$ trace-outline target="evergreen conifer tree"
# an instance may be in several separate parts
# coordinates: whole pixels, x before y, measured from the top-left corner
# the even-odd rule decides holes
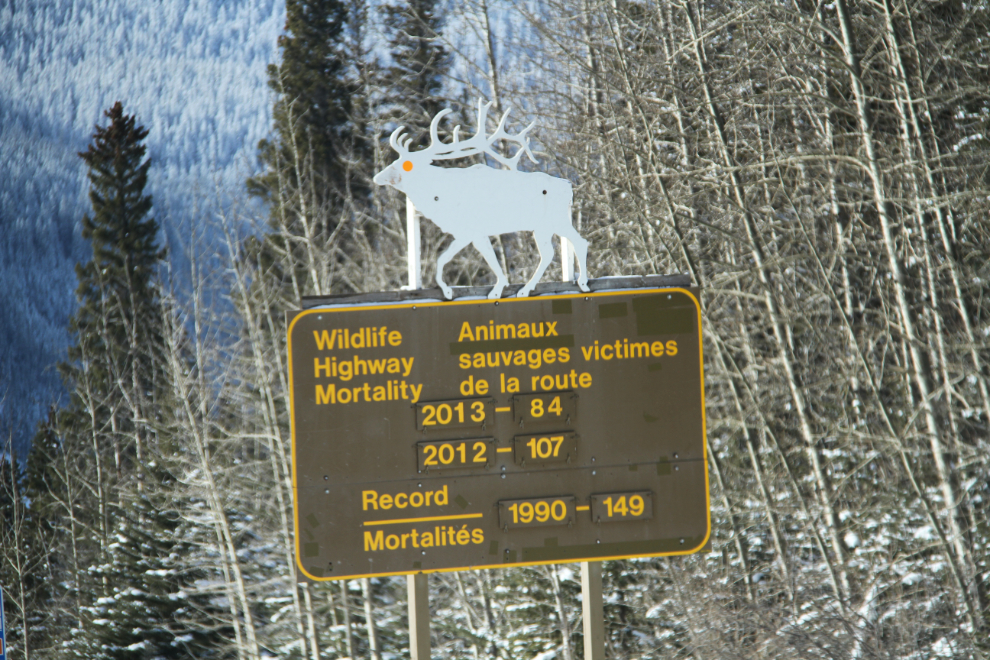
[[[410,128],[410,133],[420,144],[425,144],[426,130],[432,119],[446,105],[441,96],[444,80],[449,68],[450,58],[439,37],[444,21],[435,0],[407,0],[403,3],[385,5],[384,18],[392,62],[385,81],[386,97],[384,104],[389,118]]]
[[[281,62],[269,66],[269,84],[275,95],[272,137],[259,143],[259,158],[265,172],[247,180],[248,191],[266,201],[269,208],[271,232],[261,242],[249,241],[245,253],[268,278],[280,283],[293,298],[303,293],[324,293],[337,259],[330,244],[341,222],[363,212],[368,207],[373,173],[373,142],[368,131],[367,98],[374,85],[369,83],[368,59],[363,52],[363,36],[368,13],[362,3],[345,3],[340,0],[286,0],[286,29],[279,39]]]
[[[69,323],[75,342],[68,350],[69,361],[59,366],[73,401],[59,416],[65,433],[81,433],[85,427],[100,434],[109,445],[116,474],[121,477],[133,452],[137,467],[143,462],[143,446],[148,437],[147,426],[140,421],[154,419],[155,391],[161,388],[160,347],[161,312],[156,274],[165,253],[156,246],[158,223],[149,216],[153,199],[144,193],[151,161],[145,158],[147,129],[137,124],[134,116],[125,115],[120,101],[104,113],[110,125],[96,126],[90,147],[79,155],[87,165],[93,215],[83,217],[83,237],[92,242],[93,260],[76,266],[79,308]]]
[[[286,0],[286,28],[278,40],[282,63],[268,65],[269,85],[276,97],[273,109],[273,139],[259,142],[259,157],[266,170],[265,174],[248,180],[249,191],[267,200],[274,210],[281,202],[282,187],[297,190],[309,184],[317,204],[336,201],[347,187],[349,162],[355,159],[351,100],[358,86],[348,70],[345,46],[348,13],[346,5],[339,0]]]
[[[197,551],[203,530],[182,516],[181,511],[195,509],[195,503],[176,497],[176,484],[166,471],[152,464],[149,476],[160,488],[143,490],[124,506],[115,506],[113,535],[106,563],[89,568],[93,577],[109,586],[108,593],[85,608],[89,626],[77,630],[67,646],[74,656],[91,660],[129,660],[221,657],[229,627],[222,622],[220,605],[200,583],[207,577],[204,567],[207,560]]]
[[[166,253],[155,245],[159,225],[149,215],[153,200],[144,192],[151,160],[145,159],[147,131],[117,103],[103,115],[109,120],[107,126],[96,126],[90,147],[79,155],[87,165],[93,214],[83,217],[83,236],[92,242],[93,259],[76,267],[78,309],[69,322],[74,343],[68,349],[69,360],[59,365],[70,399],[40,427],[28,462],[28,489],[39,528],[51,536],[53,601],[61,601],[59,618],[48,627],[54,639],[70,628],[90,630],[87,609],[111,595],[111,584],[87,568],[114,562],[109,550],[113,537],[113,522],[129,517],[128,502],[166,486],[143,478],[157,447],[158,420],[166,387],[162,359],[162,316],[157,272]],[[141,618],[136,618],[131,628],[141,628]]]

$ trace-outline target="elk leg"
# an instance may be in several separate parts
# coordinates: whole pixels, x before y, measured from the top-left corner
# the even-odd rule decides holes
[[[580,275],[577,282],[581,290],[585,292],[589,291],[587,283],[588,279],[587,268],[587,256],[588,244],[587,240],[580,236],[577,231],[572,229],[565,237],[574,247],[575,253],[577,257],[580,269]]]
[[[484,258],[498,279],[488,296],[489,299],[496,299],[500,298],[504,287],[509,283],[501,268],[491,244],[489,237],[486,236],[478,240],[473,241],[473,245]]]
[[[455,237],[451,245],[438,258],[436,264],[436,281],[442,291],[445,298],[449,300],[452,299],[452,289],[443,281],[443,270],[445,266],[454,256],[472,241]]]
[[[534,236],[540,257],[540,262],[531,278],[522,289],[518,292],[517,297],[527,297],[535,286],[540,280],[551,262],[555,253],[553,242],[553,233],[549,233],[545,235],[534,231]]]

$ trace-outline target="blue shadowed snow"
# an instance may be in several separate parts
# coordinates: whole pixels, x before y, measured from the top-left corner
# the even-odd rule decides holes
[[[136,3],[125,0],[57,0],[45,3],[12,0],[0,4],[0,431],[12,430],[22,459],[34,427],[62,386],[53,365],[63,357],[68,341],[66,324],[75,307],[75,263],[89,259],[90,249],[80,236],[80,219],[89,209],[84,165],[75,153],[86,148],[95,123],[104,123],[102,112],[118,100],[150,130],[147,145],[152,162],[148,191],[154,198],[153,214],[165,230],[169,244],[178,245],[177,224],[195,212],[197,196],[212,197],[217,187],[237,196],[256,162],[256,144],[269,130],[271,101],[266,84],[266,66],[277,57],[276,38],[284,23],[284,0],[165,0],[153,3]]]

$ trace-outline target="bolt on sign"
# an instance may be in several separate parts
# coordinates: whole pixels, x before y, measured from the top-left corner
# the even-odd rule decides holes
[[[288,332],[297,567],[301,577],[317,580],[692,553],[703,549],[710,535],[700,308],[695,288],[654,288],[504,299],[340,305],[310,309],[290,315]]]

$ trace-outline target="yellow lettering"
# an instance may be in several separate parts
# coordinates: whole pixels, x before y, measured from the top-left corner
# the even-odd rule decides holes
[[[334,405],[336,402],[335,392],[336,390],[335,385],[331,383],[325,387],[321,385],[316,385],[316,405],[321,405],[329,403]]]
[[[539,369],[542,363],[541,358],[541,351],[538,349],[535,349],[528,351],[527,357],[530,369]]]
[[[392,495],[384,494],[379,497],[379,504],[382,510],[387,510],[392,508]]]
[[[677,345],[676,341],[668,341],[666,345],[666,351],[667,355],[671,355],[672,356],[677,354]]]
[[[461,354],[459,357],[459,366],[463,369],[467,369],[471,367],[471,358],[470,354]]]
[[[568,363],[570,358],[569,352],[569,348],[563,347],[558,349],[557,354],[557,360],[562,363]]]
[[[363,510],[369,510],[369,505],[378,511],[377,497],[378,498],[377,492],[372,490],[373,491],[362,491]]]
[[[335,328],[330,335],[326,330],[324,330],[318,333],[315,329],[313,332],[317,347],[318,350],[333,350],[336,339],[337,331]]]
[[[627,357],[633,357],[637,358],[642,357],[649,357],[650,353],[650,346],[648,342],[632,343],[627,350]]]
[[[444,485],[443,488],[435,493],[434,502],[437,506],[446,506],[448,503],[448,489],[447,485]],[[442,501],[440,500],[442,495]]]
[[[373,534],[368,531],[364,531],[364,551],[373,551],[382,550],[384,546],[383,532],[380,530]]]
[[[324,358],[322,365],[319,358],[314,358],[314,378],[320,378],[320,372],[325,370],[325,377],[331,377],[331,362],[330,358]]]
[[[394,500],[394,504],[396,508],[403,509],[407,507],[408,503],[408,496],[404,493],[400,493],[395,496]]]
[[[503,331],[504,333],[504,338],[516,338],[516,329],[514,325],[509,324],[505,324],[496,326],[496,339],[503,339]]]
[[[579,385],[583,388],[589,388],[592,384],[592,377],[589,373],[585,372],[578,377],[578,381]]]
[[[398,331],[391,331],[388,335],[388,341],[390,345],[394,347],[401,345],[402,339],[402,334]]]
[[[474,336],[472,332],[471,328],[467,322],[463,322],[461,330],[458,338],[458,342],[465,341],[474,341]]]

